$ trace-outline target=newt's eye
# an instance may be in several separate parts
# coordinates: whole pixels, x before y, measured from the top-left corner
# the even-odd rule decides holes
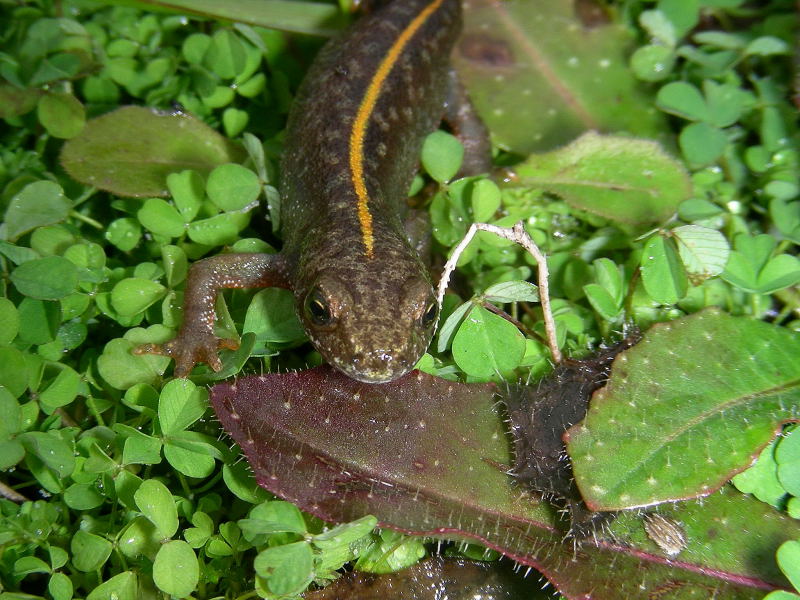
[[[420,322],[423,327],[426,328],[430,327],[434,322],[436,318],[438,311],[438,304],[434,301],[429,304],[420,319]]]
[[[315,288],[306,298],[305,305],[305,311],[307,316],[312,323],[318,326],[324,326],[331,325],[334,320],[326,299],[319,288]]]

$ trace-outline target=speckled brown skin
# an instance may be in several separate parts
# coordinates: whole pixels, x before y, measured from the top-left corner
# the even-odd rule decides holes
[[[313,344],[327,361],[352,378],[366,382],[389,382],[410,371],[430,343],[437,308],[430,275],[406,236],[402,215],[423,139],[442,119],[448,84],[449,55],[460,30],[460,0],[396,0],[362,18],[341,37],[324,46],[299,90],[288,121],[281,185],[281,221],[284,245],[279,255],[244,254],[215,256],[193,265],[185,291],[184,324],[176,339],[163,345],[142,347],[140,351],[161,353],[176,357],[176,376],[186,376],[196,361],[204,360],[217,370],[221,365],[216,350],[231,344],[213,337],[214,299],[219,288],[279,286],[294,290],[299,315]]]

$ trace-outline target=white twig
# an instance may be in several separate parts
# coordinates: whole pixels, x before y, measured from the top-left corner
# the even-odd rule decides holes
[[[4,483],[5,482],[0,481],[0,496],[4,497],[14,502],[18,503],[22,503],[28,501],[28,498],[23,495]]]
[[[551,308],[549,294],[548,271],[545,256],[524,229],[522,222],[518,222],[511,228],[504,228],[484,223],[473,223],[462,240],[454,249],[452,255],[445,264],[437,291],[437,302],[441,307],[451,274],[455,270],[457,261],[475,235],[478,230],[491,233],[520,245],[534,257],[537,263],[537,272],[540,302],[542,306],[546,334],[548,343],[554,362],[558,365],[563,359],[557,343],[556,330]]]

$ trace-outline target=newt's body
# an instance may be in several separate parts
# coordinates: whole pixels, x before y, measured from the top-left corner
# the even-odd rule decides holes
[[[218,347],[230,344],[213,337],[214,299],[219,288],[277,286],[293,289],[299,315],[313,344],[327,361],[354,379],[373,383],[394,380],[410,370],[428,346],[438,309],[428,271],[407,238],[402,219],[407,191],[415,170],[422,140],[441,121],[448,83],[449,56],[460,29],[460,0],[397,0],[358,21],[345,35],[324,46],[299,90],[288,122],[281,185],[281,223],[284,245],[279,255],[237,254],[215,256],[194,264],[187,284],[183,326],[176,340],[146,350],[165,353],[176,358],[176,375],[185,376],[199,359],[219,369]]]

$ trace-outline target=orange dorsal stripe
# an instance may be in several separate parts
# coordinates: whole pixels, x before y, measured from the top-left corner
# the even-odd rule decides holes
[[[430,16],[437,10],[444,0],[434,0],[419,13],[398,36],[379,65],[368,86],[357,113],[350,136],[350,152],[349,159],[352,183],[357,197],[357,210],[366,257],[372,258],[374,250],[373,228],[368,195],[364,178],[364,141],[369,120],[374,110],[384,82],[409,41]]]

